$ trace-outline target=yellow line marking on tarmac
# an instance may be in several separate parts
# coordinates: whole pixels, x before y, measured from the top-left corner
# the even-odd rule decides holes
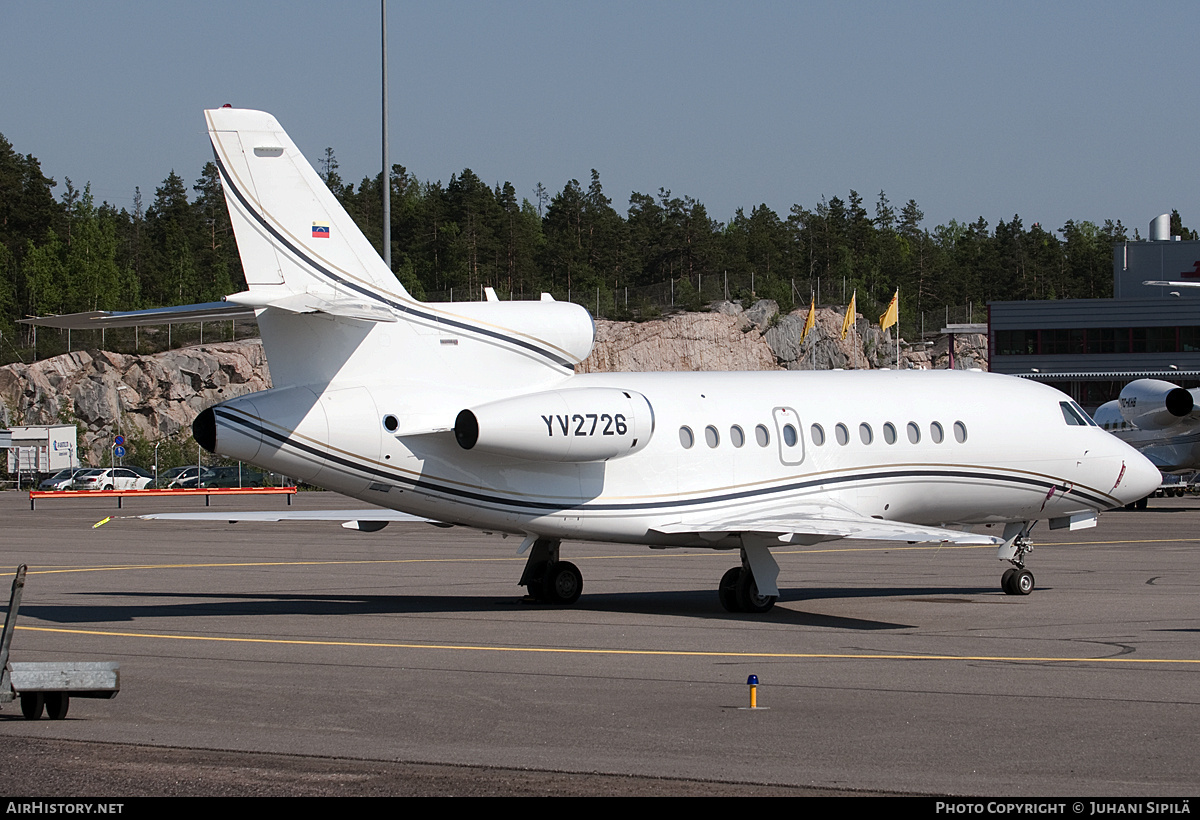
[[[525,554],[493,557],[455,557],[388,559],[350,559],[336,560],[273,562],[219,562],[164,564],[141,564],[85,567],[51,567],[27,570],[29,575],[136,570],[311,566],[494,562],[526,561]],[[946,544],[902,545],[787,549],[782,544],[772,552],[777,555],[799,555],[841,553],[959,550],[995,550],[996,545],[956,545]],[[572,556],[572,561],[670,559],[714,557],[723,556],[733,550],[706,550],[702,548],[674,548],[666,551],[654,550],[649,554],[624,554],[581,556]],[[1122,544],[1183,543],[1200,543],[1200,538],[1173,538],[1076,542],[1042,542],[1037,547],[1077,547]],[[14,574],[0,572],[0,577],[6,577]],[[679,550],[702,550],[697,552],[685,552]]]
[[[982,656],[961,656],[921,654],[833,653],[804,653],[614,649],[551,647],[489,646],[462,644],[436,644],[256,638],[146,633],[21,626],[16,626],[18,630],[111,637],[208,642],[361,648],[372,648],[515,653],[725,658],[788,659],[963,661],[1143,664],[1200,664],[1200,659],[1136,658]]]
[[[27,570],[29,575],[52,575],[64,573],[111,573],[115,571],[133,569],[230,569],[254,567],[335,567],[342,564],[407,564],[524,561],[527,556],[513,555],[490,558],[399,558],[343,559],[339,561],[253,561],[174,564],[121,564],[108,567],[51,567]],[[789,550],[783,544],[773,551],[776,555],[822,555],[834,552],[926,552],[942,550],[996,550],[995,544],[969,545],[947,544],[913,544],[882,546],[838,546]],[[698,558],[723,556],[732,550],[704,550],[700,547],[679,547],[680,550],[703,550],[699,552],[666,551],[654,550],[647,555],[604,555],[572,556],[570,561],[606,561],[654,558]],[[1200,543],[1200,538],[1146,538],[1137,540],[1090,541],[1061,541],[1057,543],[1042,543],[1037,546],[1102,546],[1108,544],[1189,544]],[[0,573],[0,577],[7,577],[14,573]]]

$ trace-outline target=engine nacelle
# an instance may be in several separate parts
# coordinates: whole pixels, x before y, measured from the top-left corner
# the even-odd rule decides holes
[[[647,445],[654,431],[653,408],[643,394],[616,388],[593,387],[542,392],[502,400],[460,411],[454,426],[455,439],[463,449],[527,459],[561,462],[585,462],[609,460],[638,452]]]
[[[1140,379],[1130,383],[1120,392],[1119,405],[1121,414],[1125,421],[1141,429],[1162,429],[1172,426],[1191,414],[1196,407],[1192,394],[1187,390],[1165,381],[1150,379]]]

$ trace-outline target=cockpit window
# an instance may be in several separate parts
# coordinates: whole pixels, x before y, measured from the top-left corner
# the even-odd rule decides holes
[[[1073,402],[1063,401],[1060,406],[1064,419],[1069,426],[1088,426],[1085,420],[1086,414],[1081,410],[1077,410]]]
[[[1093,420],[1091,416],[1079,406],[1075,401],[1069,402],[1075,411],[1082,417],[1088,426],[1098,427],[1097,423]]]

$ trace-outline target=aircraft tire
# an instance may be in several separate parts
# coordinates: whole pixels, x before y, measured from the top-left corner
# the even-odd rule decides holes
[[[569,562],[561,561],[548,566],[542,582],[543,598],[546,602],[557,605],[572,605],[580,598],[583,586],[582,574],[575,565]]]
[[[1009,568],[1002,573],[1001,588],[1006,594],[1017,594],[1013,591],[1012,582],[1012,578],[1017,572],[1016,568]]]
[[[66,717],[69,707],[69,695],[62,693],[47,693],[44,699],[47,717],[52,720],[61,720]]]
[[[44,708],[44,697],[42,693],[37,692],[35,693],[24,693],[20,694],[21,711],[24,718],[28,720],[37,720],[41,718]]]
[[[739,567],[732,567],[721,578],[718,589],[719,600],[723,608],[728,612],[734,613],[742,611],[738,604],[736,589],[737,582],[743,570]]]
[[[752,573],[748,571],[742,570],[739,575],[735,590],[736,598],[740,611],[757,614],[768,612],[774,605],[777,597],[768,595],[760,595]]]
[[[1136,508],[1139,510],[1143,510],[1147,509],[1149,497],[1138,500],[1136,503]]]
[[[1033,574],[1028,569],[1023,569],[1015,573],[1010,582],[1015,595],[1028,595],[1035,589],[1035,582]]]

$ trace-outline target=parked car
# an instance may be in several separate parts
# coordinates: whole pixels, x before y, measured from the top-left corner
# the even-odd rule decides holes
[[[40,482],[39,486],[39,490],[65,490],[70,489],[76,475],[82,472],[84,468],[75,467],[61,470],[48,478]]]
[[[145,489],[153,480],[152,476],[141,468],[123,467],[112,468],[92,468],[78,473],[72,485],[72,489],[85,490],[132,490]]]
[[[207,468],[192,466],[177,467],[164,471],[156,483],[156,487],[164,489],[187,488],[196,488],[198,470],[201,484],[211,477],[212,471]]]
[[[201,478],[201,486],[219,488],[254,487],[263,485],[264,477],[261,472],[242,466],[212,467],[209,476]]]

